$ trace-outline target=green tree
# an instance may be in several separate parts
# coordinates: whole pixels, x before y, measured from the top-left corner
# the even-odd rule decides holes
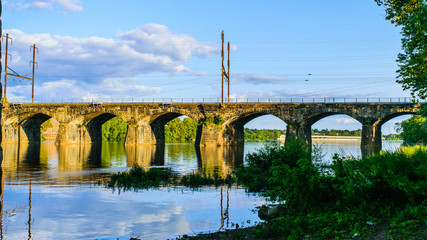
[[[126,122],[122,119],[118,117],[114,117],[102,125],[102,137],[103,141],[114,142],[116,142],[125,141],[128,123]]]
[[[196,138],[197,128],[197,124],[194,120],[190,118],[186,118],[182,121],[180,118],[176,118],[172,120],[165,126],[165,137],[166,141],[189,141]]]
[[[400,125],[397,125],[397,130],[401,132],[401,136],[405,143],[406,144],[414,144],[421,143],[426,144],[427,142],[427,118],[419,115],[414,115],[414,116],[400,123]]]
[[[276,140],[281,136],[279,135],[284,134],[284,131],[279,130],[275,129],[260,129],[262,130],[256,129],[251,129],[245,128],[244,131],[244,136],[245,140]]]
[[[397,82],[401,84],[404,90],[410,90],[413,97],[418,96],[424,100],[427,96],[427,38],[425,34],[427,31],[427,4],[426,0],[375,0],[378,5],[383,5],[386,9],[386,19],[397,25],[403,26],[401,31],[402,35],[402,48],[403,52],[398,55],[397,61],[399,64]]]

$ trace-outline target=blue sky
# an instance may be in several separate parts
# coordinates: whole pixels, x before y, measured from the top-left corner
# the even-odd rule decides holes
[[[28,47],[34,43],[38,46],[35,99],[40,101],[48,99],[93,98],[216,98],[220,96],[220,57],[221,31],[225,30],[225,39],[232,44],[231,59],[231,96],[238,98],[303,98],[344,97],[352,98],[381,97],[410,97],[409,92],[402,91],[401,86],[395,83],[396,57],[401,50],[399,29],[384,19],[384,9],[377,6],[373,0],[330,0],[326,1],[310,0],[213,1],[163,0],[150,1],[132,0],[120,1],[104,0],[3,0],[3,33],[9,33],[14,40],[9,52],[14,56],[9,66],[22,75],[30,72],[29,63],[31,56]],[[31,85],[27,82],[20,82],[9,79],[7,98],[12,99],[29,100],[31,96]],[[343,116],[335,116],[316,123],[315,128],[360,128],[360,124]],[[249,127],[284,127],[272,117],[264,117],[248,124]],[[384,131],[392,128],[386,124]],[[389,124],[393,125],[396,119],[392,119]]]

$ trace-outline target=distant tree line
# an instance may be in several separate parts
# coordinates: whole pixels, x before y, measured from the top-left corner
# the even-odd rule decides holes
[[[280,130],[276,129],[253,129],[245,128],[244,131],[244,136],[245,140],[251,140],[249,141],[260,140],[276,140],[283,134],[285,134],[285,131]]]
[[[313,135],[330,136],[361,136],[361,129],[353,130],[346,130],[324,129],[320,130],[316,129],[312,129],[312,133]]]

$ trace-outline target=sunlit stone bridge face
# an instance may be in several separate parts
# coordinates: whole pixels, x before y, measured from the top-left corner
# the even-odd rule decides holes
[[[414,114],[420,109],[420,104],[407,103],[326,103],[229,103],[225,104],[211,103],[108,103],[104,104],[86,103],[35,103],[11,104],[3,109],[2,122],[2,130],[3,142],[40,142],[40,125],[51,117],[60,123],[58,135],[56,140],[57,144],[88,143],[102,141],[102,124],[116,116],[129,123],[125,144],[161,144],[165,143],[164,127],[168,122],[177,117],[185,115],[199,123],[197,136],[196,145],[238,145],[243,143],[244,139],[243,129],[245,124],[259,116],[272,115],[286,122],[287,126],[286,138],[298,137],[311,144],[311,126],[323,118],[338,114],[344,114],[353,118],[362,124],[361,150],[364,155],[379,151],[381,147],[381,126],[390,119],[404,114]],[[207,119],[213,116],[221,116],[222,122],[218,124],[204,124]]]

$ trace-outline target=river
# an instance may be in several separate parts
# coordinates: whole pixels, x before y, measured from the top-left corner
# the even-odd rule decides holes
[[[3,155],[1,187],[3,192],[0,216],[0,239],[128,239],[133,236],[143,239],[163,239],[174,238],[180,235],[234,228],[237,222],[241,227],[255,224],[259,219],[253,211],[255,207],[264,204],[265,200],[256,194],[247,193],[243,187],[219,188],[207,187],[197,190],[180,187],[163,187],[158,189],[122,192],[109,189],[97,183],[112,173],[126,170],[135,165],[147,167],[156,166],[166,166],[181,174],[196,172],[212,173],[216,171],[224,174],[234,169],[243,163],[244,155],[261,147],[266,143],[258,142],[246,142],[243,149],[220,147],[203,147],[197,152],[192,143],[168,143],[164,147],[146,146],[125,146],[119,143],[108,143],[89,145],[65,145],[57,146],[50,141],[39,144],[2,144]],[[338,152],[356,156],[360,155],[360,142],[354,141],[341,142],[323,141],[314,143],[321,147],[326,162],[330,162],[332,153]],[[383,141],[383,149],[391,150],[400,147],[401,141]]]

